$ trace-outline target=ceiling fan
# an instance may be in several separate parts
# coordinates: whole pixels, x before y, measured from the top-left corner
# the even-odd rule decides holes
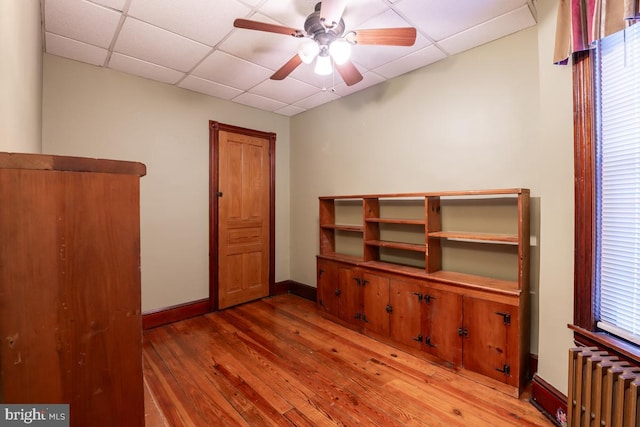
[[[289,35],[298,38],[308,38],[300,47],[297,54],[293,57],[270,77],[274,80],[283,80],[303,62],[309,64],[315,60],[315,73],[320,74],[331,74],[333,70],[333,64],[347,85],[351,86],[362,80],[363,76],[349,59],[352,45],[368,45],[411,46],[415,43],[416,35],[416,29],[411,27],[353,30],[345,33],[346,26],[342,16],[348,0],[323,0],[315,5],[315,10],[305,19],[304,30],[240,18],[234,21],[233,27]]]

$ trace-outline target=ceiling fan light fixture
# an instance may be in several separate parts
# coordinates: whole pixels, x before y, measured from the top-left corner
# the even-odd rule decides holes
[[[311,64],[315,58],[318,54],[320,50],[318,43],[312,40],[305,40],[300,46],[298,50],[298,54],[303,63],[307,64]]]
[[[335,40],[330,44],[329,48],[329,52],[331,56],[337,65],[342,65],[348,61],[350,57],[351,51],[351,45],[347,42],[343,40]]]
[[[331,58],[327,55],[323,56],[321,55],[316,58],[316,64],[314,70],[315,73],[321,75],[330,75],[333,71],[331,62]]]

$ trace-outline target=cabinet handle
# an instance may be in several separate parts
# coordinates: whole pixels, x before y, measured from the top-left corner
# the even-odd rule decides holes
[[[417,296],[419,301],[421,302],[423,298],[423,295],[422,294],[417,292],[413,292],[413,295]]]
[[[425,303],[430,304],[432,300],[435,300],[436,298],[430,295],[426,294],[423,297],[425,301]]]
[[[362,321],[367,323],[369,322],[365,314],[363,312],[361,317]]]
[[[504,325],[510,325],[511,323],[511,314],[506,312],[496,312],[494,313],[503,317],[503,321]]]
[[[360,278],[356,277],[352,278],[355,280],[358,286],[362,285],[361,284]]]
[[[432,343],[431,344],[431,339],[430,337],[426,337],[424,340],[425,344],[430,347],[433,348],[437,347]]]
[[[318,275],[319,277],[323,275],[322,274],[324,273],[324,270],[323,269],[319,269]]]
[[[418,336],[417,337],[413,337],[412,340],[419,342],[422,342],[423,341],[423,337],[422,334],[418,334]]]
[[[362,286],[365,286],[368,282],[369,284],[369,281],[365,279],[363,279],[362,282]]]
[[[336,289],[334,292],[335,296],[339,296],[341,295],[341,291],[340,289]]]
[[[504,364],[502,368],[496,368],[496,371],[500,372],[507,376],[510,375],[510,365],[506,364]]]
[[[468,337],[468,329],[463,327],[460,327],[458,330],[458,335],[462,337]]]
[[[387,313],[392,313],[393,311],[393,307],[391,305],[387,305],[386,308]]]

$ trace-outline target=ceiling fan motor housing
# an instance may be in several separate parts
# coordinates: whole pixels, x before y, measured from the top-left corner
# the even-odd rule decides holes
[[[343,19],[341,18],[339,24],[330,27],[320,19],[320,14],[321,4],[320,2],[315,5],[315,11],[308,16],[305,21],[304,28],[308,35],[318,42],[322,46],[328,46],[331,42],[340,37],[341,37],[345,29],[345,24]]]

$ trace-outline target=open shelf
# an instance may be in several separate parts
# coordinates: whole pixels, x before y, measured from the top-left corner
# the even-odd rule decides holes
[[[420,245],[416,244],[400,242],[385,241],[377,240],[369,240],[365,241],[366,246],[367,245],[381,247],[397,249],[419,252],[425,253],[426,249],[426,245],[424,244]]]
[[[506,244],[513,244],[517,245],[519,243],[519,239],[517,235],[507,234],[480,233],[470,232],[440,231],[435,232],[431,232],[427,235],[431,238],[439,238],[464,241],[473,242],[499,243]]]
[[[341,231],[352,232],[362,233],[365,229],[361,226],[357,225],[351,225],[329,224],[324,224],[319,227],[326,229],[337,230]]]
[[[346,235],[350,243],[344,255],[352,256],[361,252],[363,261],[388,265],[389,269],[409,268],[412,274],[417,271],[442,281],[460,281],[469,285],[481,283],[482,287],[501,289],[528,289],[529,225],[529,190],[520,188],[506,189],[385,194],[334,196],[319,197],[320,215],[321,255],[331,254],[332,258],[339,257],[344,245],[335,243],[344,241]],[[361,250],[354,250],[354,245],[360,245]],[[485,277],[489,275],[501,278]]]
[[[426,221],[422,220],[402,219],[382,218],[366,218],[365,221],[369,223],[381,223],[394,224],[415,225],[419,225],[424,226]]]

